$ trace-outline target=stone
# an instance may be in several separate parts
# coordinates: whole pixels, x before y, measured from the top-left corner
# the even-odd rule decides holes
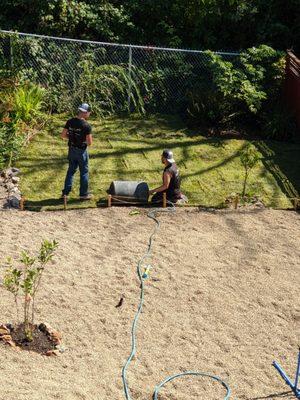
[[[12,340],[8,340],[4,343],[14,348],[18,348],[17,347],[16,343]]]
[[[5,327],[0,327],[0,337],[4,335],[9,335],[10,333],[10,331]]]
[[[2,328],[0,328],[0,338],[3,336],[10,334],[10,332],[9,331]]]
[[[15,208],[19,208],[20,204],[20,201],[17,196],[13,195],[8,198],[8,203],[10,207]]]
[[[11,179],[12,183],[17,184],[20,180],[20,178],[16,176],[13,176]]]
[[[60,353],[64,353],[66,351],[66,347],[62,345],[56,345],[56,351],[57,349]]]
[[[60,332],[56,331],[51,331],[49,335],[50,339],[57,345],[59,345],[61,342],[62,338],[62,334]]]
[[[47,323],[41,323],[40,325],[39,323],[38,329],[42,332],[47,333],[45,334],[49,334],[49,332],[53,330],[51,326]]]
[[[8,192],[12,191],[15,187],[15,185],[11,182],[9,182],[5,184],[5,186]]]
[[[57,350],[49,350],[45,353],[43,354],[46,356],[57,356],[59,355],[59,351]]]
[[[20,200],[21,198],[21,193],[18,187],[14,187],[11,191],[10,194],[16,197]]]
[[[8,342],[12,340],[12,338],[10,334],[8,334],[0,336],[0,340],[5,341],[3,342]]]
[[[14,330],[14,328],[12,324],[10,323],[8,323],[3,326],[6,328],[11,332],[15,331]]]
[[[12,167],[4,171],[6,177],[10,177],[17,176],[20,172],[20,170],[18,168]]]

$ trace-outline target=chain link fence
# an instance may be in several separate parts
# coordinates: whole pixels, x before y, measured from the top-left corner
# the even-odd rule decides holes
[[[103,115],[127,112],[143,112],[176,113],[186,108],[188,97],[199,77],[209,77],[208,54],[202,51],[136,46],[58,38],[38,35],[0,31],[0,60],[3,68],[13,71],[18,74],[20,80],[34,82],[43,86],[47,91],[47,102],[53,111],[58,112],[70,111],[83,101],[89,102],[97,113]],[[217,52],[223,59],[233,62],[238,62],[239,53]]]

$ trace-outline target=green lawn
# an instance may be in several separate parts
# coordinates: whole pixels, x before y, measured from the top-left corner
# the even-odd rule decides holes
[[[154,116],[149,117],[113,118],[102,120],[92,120],[94,143],[90,150],[90,188],[95,197],[93,201],[82,203],[78,202],[79,181],[77,172],[73,190],[69,203],[71,207],[94,207],[100,198],[106,196],[106,191],[112,180],[146,180],[152,188],[161,182],[162,165],[160,161],[160,154],[165,147],[173,150],[182,176],[182,190],[189,198],[191,204],[210,206],[221,206],[226,197],[233,192],[242,192],[243,169],[239,159],[239,152],[247,143],[243,140],[229,140],[203,137],[200,131],[193,131],[186,128],[180,119],[173,117]],[[24,151],[18,165],[22,172],[21,181],[21,189],[27,200],[27,207],[33,209],[57,209],[62,207],[62,203],[58,199],[61,193],[67,168],[67,144],[59,138],[66,118],[55,116],[51,127],[45,132],[41,132]],[[300,145],[270,141],[260,141],[255,143],[261,154],[261,160],[251,173],[249,181],[249,193],[260,195],[267,206],[287,208],[292,206],[288,198],[296,196],[300,188]]]

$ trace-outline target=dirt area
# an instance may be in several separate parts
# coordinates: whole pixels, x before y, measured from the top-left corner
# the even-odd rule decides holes
[[[153,255],[153,267],[149,279],[145,281],[145,305],[138,325],[137,354],[128,370],[128,383],[133,400],[150,400],[156,385],[170,375],[188,370],[201,371],[219,376],[228,383],[232,391],[231,399],[294,399],[272,365],[272,361],[277,360],[293,378],[300,339],[300,303],[299,296],[300,272],[300,215],[291,211],[278,211],[265,209],[210,211],[194,209],[180,209],[174,214],[160,216],[161,228],[154,240]],[[128,207],[60,212],[44,212],[38,213],[2,211],[0,234],[1,260],[8,255],[18,258],[21,249],[36,250],[43,239],[57,239],[59,243],[57,254],[45,275],[39,295],[36,322],[47,322],[62,333],[66,351],[58,357],[46,357],[30,351],[16,351],[0,343],[0,400],[125,400],[121,376],[121,370],[130,352],[130,339],[131,325],[139,302],[140,288],[136,273],[137,261],[147,249],[148,238],[154,226],[143,209],[140,215],[130,215]],[[221,384],[202,378],[180,378],[161,390],[160,400],[224,399],[225,391]],[[14,301],[12,296],[0,286],[0,323],[15,323]],[[4,269],[0,263],[0,277]]]

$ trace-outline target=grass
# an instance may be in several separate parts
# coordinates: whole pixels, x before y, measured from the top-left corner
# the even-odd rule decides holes
[[[113,180],[146,180],[151,188],[161,184],[162,165],[159,157],[164,148],[172,148],[182,176],[182,189],[192,204],[207,206],[221,206],[227,196],[234,192],[242,192],[243,169],[239,159],[239,152],[248,143],[243,140],[209,138],[202,136],[200,131],[187,129],[178,117],[153,116],[144,118],[134,116],[130,118],[113,118],[102,120],[92,120],[94,142],[90,150],[90,188],[94,195],[94,200],[82,203],[78,201],[79,183],[79,174],[77,173],[68,205],[75,208],[96,206],[99,199],[105,197],[107,188]],[[62,202],[58,199],[61,193],[67,168],[67,144],[59,138],[66,118],[54,116],[51,128],[37,135],[24,152],[17,165],[22,170],[21,189],[27,200],[27,207],[33,209],[62,209]],[[299,145],[281,143],[273,141],[259,141],[255,143],[261,155],[261,159],[250,175],[247,193],[259,195],[267,206],[282,208],[292,207],[288,197],[297,196],[300,188],[300,171]]]

